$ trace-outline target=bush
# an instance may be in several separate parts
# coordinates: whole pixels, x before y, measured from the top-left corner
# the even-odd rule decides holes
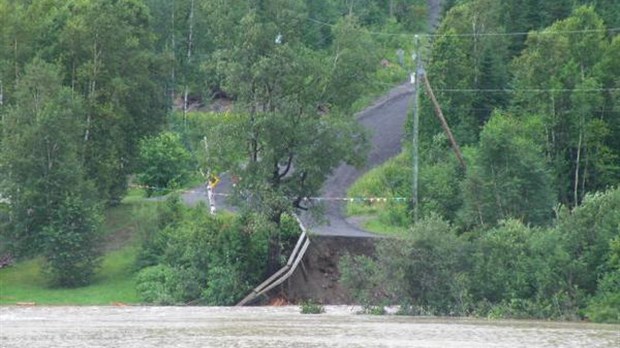
[[[325,310],[324,306],[311,300],[309,300],[301,303],[300,307],[301,309],[301,314],[321,314],[325,312]]]
[[[358,255],[354,256],[346,253],[340,260],[339,267],[341,274],[340,280],[344,287],[355,301],[365,307],[374,306],[386,300],[387,295],[385,285],[382,280],[381,274],[378,269],[379,265],[375,260],[363,255]]]
[[[212,266],[207,274],[208,284],[207,288],[203,291],[202,296],[206,303],[210,305],[233,305],[246,295],[251,290],[251,286],[248,282],[244,280],[244,274],[239,268],[240,265],[228,264]]]
[[[620,235],[620,187],[606,191],[586,195],[581,205],[571,211],[564,209],[560,212],[557,229],[564,247],[569,256],[569,261],[564,266],[564,276],[568,285],[572,289],[579,289],[585,291],[586,295],[594,295],[597,290],[598,281],[603,278],[611,266],[608,261],[613,253],[611,241]]]
[[[189,177],[191,164],[191,155],[184,147],[178,134],[170,132],[164,132],[157,136],[140,140],[139,149],[139,172],[138,179],[139,183],[146,186],[147,195],[150,196],[155,192],[159,192],[185,184]]]
[[[377,315],[385,315],[387,312],[384,306],[382,305],[371,305],[365,304],[367,305],[363,305],[360,314]]]
[[[373,260],[365,256],[346,256],[341,259],[340,267],[343,284],[357,302],[371,311],[375,311],[374,307],[382,307],[387,304],[399,302],[403,308],[425,308],[434,314],[466,314],[469,308],[468,282],[466,273],[467,265],[465,261],[466,243],[459,238],[448,223],[435,216],[431,216],[417,223],[410,232],[410,236],[404,239],[393,239],[381,241],[377,248],[377,259]]]
[[[158,305],[173,305],[183,302],[184,294],[177,288],[180,281],[180,276],[178,272],[170,266],[162,265],[147,267],[140,271],[136,277],[136,288],[138,295],[142,301]]]
[[[599,281],[596,295],[591,300],[585,312],[590,319],[596,322],[601,322],[620,323],[620,236],[616,236],[610,243],[610,251],[607,260],[607,265],[610,269]]]
[[[265,219],[253,214],[243,214],[239,216],[219,215],[211,216],[203,204],[195,208],[185,208],[173,200],[160,207],[160,224],[158,228],[152,224],[146,224],[142,249],[137,265],[146,268],[140,272],[138,279],[138,288],[144,301],[162,304],[184,303],[198,301],[213,305],[231,305],[239,301],[255,285],[263,279],[266,265],[268,239],[273,231],[273,224],[269,224]],[[294,228],[293,220],[285,218],[282,223],[281,242],[289,247],[297,232]]]

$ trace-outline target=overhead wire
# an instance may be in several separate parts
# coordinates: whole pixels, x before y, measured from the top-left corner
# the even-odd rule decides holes
[[[613,27],[615,28],[593,29],[567,30],[542,30],[538,31],[534,30],[530,31],[508,32],[496,32],[474,33],[463,33],[445,34],[426,33],[414,34],[422,37],[458,37],[505,36],[521,36],[528,35],[532,33],[547,35],[574,34],[585,33],[608,32],[613,33],[620,32],[620,27]],[[363,31],[369,34],[380,36],[411,36],[415,33],[395,33],[381,32],[363,29],[360,28],[359,31]],[[324,26],[335,27],[335,24],[324,22],[310,17],[306,17],[307,20]]]

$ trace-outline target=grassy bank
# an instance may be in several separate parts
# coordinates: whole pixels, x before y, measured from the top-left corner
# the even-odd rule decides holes
[[[408,160],[406,153],[401,153],[383,164],[370,170],[357,180],[349,189],[347,194],[348,198],[353,198],[352,202],[347,203],[346,210],[348,216],[360,216],[365,221],[361,224],[367,230],[377,234],[392,236],[406,235],[409,223],[407,215],[408,203],[401,199],[410,193],[399,192],[397,189],[403,181],[409,179],[409,173],[402,170],[402,163]],[[377,197],[387,198],[387,201],[368,199]]]
[[[7,305],[21,303],[34,303],[38,305],[108,305],[118,303],[130,304],[138,302],[133,278],[132,269],[137,249],[131,245],[122,249],[111,252],[106,255],[93,283],[85,287],[71,289],[57,288],[49,288],[41,271],[42,259],[37,259],[21,262],[11,267],[0,270],[0,305]]]
[[[105,239],[104,249],[106,253],[91,285],[84,287],[70,289],[58,288],[50,288],[47,283],[42,271],[43,260],[39,258],[19,262],[11,267],[0,269],[0,305],[8,305],[20,303],[34,303],[38,305],[107,305],[120,303],[129,304],[138,303],[139,300],[136,293],[133,269],[138,248],[135,242],[137,210],[145,208],[145,203],[139,203],[137,199],[129,203],[125,203],[109,209],[105,212],[105,222],[103,228]]]

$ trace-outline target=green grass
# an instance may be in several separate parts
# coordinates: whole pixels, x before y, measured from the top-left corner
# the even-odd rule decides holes
[[[355,182],[349,189],[347,194],[348,198],[361,198],[384,197],[389,198],[407,196],[398,192],[406,184],[408,188],[409,173],[403,170],[404,162],[408,161],[407,153],[401,153],[381,165],[370,170]],[[347,216],[363,216],[368,218],[362,225],[367,230],[378,234],[390,236],[399,236],[406,235],[408,228],[403,226],[407,213],[407,203],[403,201],[376,201],[364,200],[347,203],[346,210]]]
[[[108,208],[105,212],[105,221],[103,227],[103,233],[106,239],[106,249],[109,250],[103,258],[101,266],[97,271],[92,284],[85,287],[69,289],[49,287],[41,270],[43,262],[41,258],[19,262],[13,266],[0,270],[0,305],[32,302],[44,305],[107,305],[115,303],[135,304],[139,302],[135,288],[133,269],[138,249],[136,241],[136,216],[149,216],[140,213],[140,209],[147,209],[157,203],[141,203],[129,200],[133,203],[124,203],[116,207]]]
[[[139,202],[143,201],[146,197],[146,192],[144,189],[136,187],[132,187],[128,189],[127,194],[122,200],[122,204],[130,204]]]
[[[383,223],[379,218],[374,217],[367,220],[369,221],[364,222],[362,226],[367,230],[374,233],[387,236],[406,236],[408,232],[408,229],[404,227],[389,225]]]
[[[108,305],[116,303],[133,304],[139,302],[135,289],[132,270],[137,250],[134,246],[128,246],[123,249],[111,252],[104,257],[102,265],[95,277],[93,284],[85,287],[69,289],[59,288],[49,288],[41,271],[42,260],[38,259],[21,262],[11,267],[0,269],[0,305],[32,302],[41,305]]]

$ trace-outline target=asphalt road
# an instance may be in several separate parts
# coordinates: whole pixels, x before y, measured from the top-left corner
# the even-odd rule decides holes
[[[321,197],[334,198],[346,197],[347,190],[359,177],[369,170],[383,163],[400,152],[404,134],[404,125],[412,90],[409,84],[405,84],[392,89],[388,94],[376,101],[374,105],[359,113],[358,120],[363,126],[371,132],[371,146],[365,167],[358,169],[349,165],[343,164],[338,167],[327,180],[321,192]],[[326,224],[319,224],[307,216],[302,220],[309,225],[312,232],[319,235],[325,235],[359,237],[371,237],[375,235],[362,229],[355,219],[346,218],[344,212],[346,202],[339,201],[327,201],[325,208],[325,216]]]
[[[400,152],[404,134],[404,125],[412,89],[408,83],[394,88],[384,96],[378,99],[374,104],[357,115],[358,121],[371,132],[371,147],[365,167],[358,169],[345,164],[340,165],[327,180],[321,191],[321,197],[336,198],[346,197],[347,189],[362,175],[369,170],[383,163]],[[323,235],[361,237],[371,237],[376,236],[360,228],[357,220],[346,218],[344,212],[344,202],[330,201],[325,204],[325,214],[320,221],[313,219],[308,213],[301,218],[314,234]],[[226,194],[231,191],[231,182],[227,176],[223,175],[222,180],[215,190],[216,196],[216,205],[218,209],[235,209],[226,203]],[[205,185],[182,193],[182,198],[186,204],[194,205],[200,202],[208,203]]]

